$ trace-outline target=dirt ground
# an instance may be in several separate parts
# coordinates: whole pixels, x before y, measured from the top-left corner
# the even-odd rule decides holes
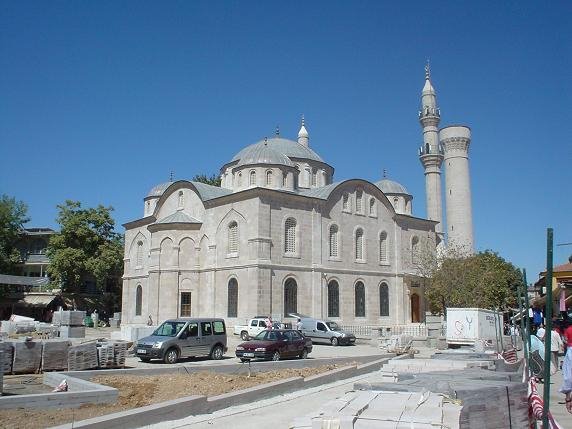
[[[290,369],[254,373],[249,377],[246,369],[240,365],[235,374],[226,374],[210,372],[200,372],[185,374],[178,374],[155,376],[100,376],[90,379],[98,383],[117,388],[119,392],[119,397],[117,403],[104,405],[86,405],[76,409],[64,409],[44,410],[24,409],[4,411],[0,411],[0,429],[29,429],[44,428],[134,408],[187,396],[196,395],[213,396],[243,389],[256,385],[296,376],[306,377],[334,369],[341,365],[330,364],[312,368]]]

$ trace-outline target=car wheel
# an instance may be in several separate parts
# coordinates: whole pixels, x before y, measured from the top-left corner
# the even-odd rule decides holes
[[[150,362],[151,359],[149,358],[140,358],[140,361],[146,363]]]
[[[242,331],[240,335],[241,339],[244,341],[248,341],[249,339],[249,337],[247,331]]]
[[[179,355],[179,354],[177,350],[178,349],[172,348],[166,351],[164,358],[164,362],[168,364],[174,364],[178,361]]]
[[[331,345],[334,346],[338,346],[339,342],[337,337],[333,337],[331,340]]]
[[[307,348],[304,348],[300,354],[299,357],[302,359],[306,359],[308,356],[308,352]]]
[[[244,363],[249,361],[251,359],[241,358],[240,357],[240,361]]]
[[[280,359],[280,354],[277,350],[272,356],[271,360],[274,361],[279,361]]]
[[[222,346],[218,345],[216,345],[212,350],[210,356],[211,359],[218,360],[222,359],[224,352]]]

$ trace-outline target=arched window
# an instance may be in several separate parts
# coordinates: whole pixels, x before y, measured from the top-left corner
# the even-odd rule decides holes
[[[305,170],[306,174],[306,183],[309,188],[311,181],[311,172],[310,168],[306,168]]]
[[[328,317],[339,317],[339,286],[337,281],[333,280],[328,283]]]
[[[286,280],[284,288],[284,314],[286,318],[291,313],[297,313],[297,283],[292,277]]]
[[[242,174],[240,171],[237,176],[237,185],[239,188],[242,184]]]
[[[287,187],[287,173],[283,173],[282,178],[282,185],[284,188]]]
[[[338,226],[333,224],[330,228],[329,233],[329,256],[335,258],[339,257],[339,248],[338,244],[339,234]]]
[[[296,253],[296,226],[297,226],[295,218],[288,218],[285,223],[285,253]]]
[[[312,176],[312,186],[316,186],[317,184],[317,172],[315,171],[313,171]]]
[[[136,289],[136,296],[135,311],[135,315],[137,316],[141,316],[142,312],[142,286],[138,285]]]
[[[233,221],[229,224],[228,229],[228,253],[237,253],[238,251],[238,225],[236,221]]]
[[[228,287],[227,310],[227,317],[237,317],[238,303],[238,284],[237,279],[233,278],[229,280]]]
[[[363,260],[363,240],[363,234],[364,236],[363,230],[360,228],[356,230],[355,237],[355,259],[358,260]]]
[[[375,216],[375,199],[373,198],[371,198],[369,202],[369,215],[373,216],[374,214]]]
[[[355,286],[355,317],[365,317],[365,288],[363,282],[358,281]]]
[[[184,206],[184,194],[182,190],[178,192],[178,207],[181,208]]]
[[[356,191],[356,212],[358,213],[362,213],[362,199],[363,193],[361,190],[357,190],[359,191]]]
[[[347,193],[344,193],[343,196],[343,202],[342,209],[345,211],[349,210],[349,206],[348,201],[349,198]]]
[[[389,316],[389,294],[388,285],[385,283],[381,283],[379,287],[380,309],[380,316]]]
[[[414,264],[418,263],[419,259],[419,239],[416,235],[412,238],[411,245],[411,259]]]
[[[250,174],[249,184],[252,186],[256,185],[256,173],[253,169],[252,171],[251,169]]]
[[[399,209],[399,200],[396,196],[393,200],[393,205],[395,210],[398,211]]]
[[[141,267],[143,264],[143,243],[142,241],[138,241],[137,243],[136,260],[136,265],[137,267]]]
[[[273,182],[273,172],[270,170],[266,172],[266,185],[268,186],[272,186]]]
[[[387,243],[387,234],[384,230],[380,235],[379,242],[379,261],[383,263],[387,262],[388,260]]]

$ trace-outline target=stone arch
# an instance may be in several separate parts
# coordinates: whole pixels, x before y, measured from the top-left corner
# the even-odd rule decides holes
[[[190,269],[194,268],[197,264],[197,258],[196,245],[194,240],[190,237],[184,237],[179,244],[179,267],[182,269]]]
[[[296,279],[290,276],[285,279],[284,283],[283,304],[284,313],[284,317],[289,317],[290,313],[298,313],[298,285]]]
[[[166,237],[161,241],[160,246],[160,254],[159,265],[161,269],[168,267],[172,267],[177,265],[177,261],[178,253],[174,247],[173,241],[170,237]]]

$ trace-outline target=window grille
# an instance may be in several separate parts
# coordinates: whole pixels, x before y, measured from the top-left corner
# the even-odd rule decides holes
[[[285,253],[296,253],[296,220],[293,218],[287,218],[285,225]]]
[[[363,282],[360,281],[356,283],[355,290],[355,317],[365,317],[365,288]]]
[[[136,296],[135,315],[139,317],[142,313],[142,286],[138,285],[136,289]]]
[[[143,243],[142,241],[138,241],[137,245],[136,262],[136,266],[140,267],[143,263]]]
[[[375,199],[373,198],[370,199],[369,210],[369,214],[373,216],[374,214],[375,216]]]
[[[388,286],[386,283],[382,283],[379,288],[380,302],[380,316],[384,317],[385,316],[389,316],[389,295]]]
[[[236,279],[232,277],[228,284],[228,292],[227,313],[227,317],[237,317],[238,303],[238,283]]]
[[[234,253],[238,252],[238,225],[236,221],[232,221],[234,222],[231,222],[228,228],[228,253]]]
[[[266,176],[266,185],[271,186],[273,183],[273,172],[271,171],[267,171]]]
[[[330,227],[329,236],[329,249],[330,257],[337,257],[339,256],[338,247],[338,233],[339,233],[337,225],[333,225]]]
[[[284,293],[284,314],[288,318],[290,313],[297,313],[297,284],[295,280],[290,278],[285,282]]]
[[[362,198],[363,194],[361,190],[358,190],[356,193],[356,212],[358,213],[362,213]]]
[[[316,186],[317,184],[317,173],[315,170],[312,174],[312,186]]]
[[[180,316],[183,317],[190,317],[191,315],[191,292],[181,292],[180,303]]]
[[[379,244],[380,248],[379,249],[379,258],[380,262],[386,262],[388,261],[387,242],[387,234],[384,230],[380,235]]]
[[[336,280],[332,280],[328,285],[328,317],[339,317],[339,286]]]
[[[348,209],[348,198],[349,200],[348,194],[343,194],[343,210],[347,211]]]
[[[178,204],[179,208],[184,206],[184,195],[183,191],[179,191],[178,196]]]
[[[287,173],[283,173],[282,180],[282,185],[283,187],[287,187]]]
[[[363,231],[362,229],[358,229],[355,234],[355,259],[358,260],[363,260]]]
[[[250,179],[249,184],[252,186],[256,185],[256,173],[254,170],[250,172]]]

